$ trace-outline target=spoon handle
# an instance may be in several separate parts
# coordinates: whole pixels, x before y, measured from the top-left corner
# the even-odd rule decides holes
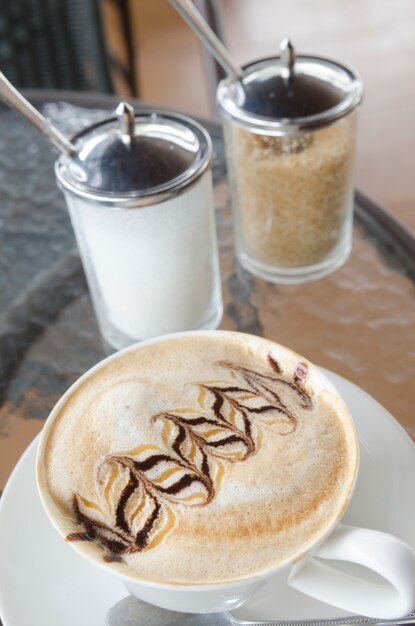
[[[395,619],[378,619],[355,616],[346,616],[342,618],[326,619],[315,619],[305,620],[285,621],[261,620],[257,621],[245,620],[236,618],[229,614],[230,622],[230,626],[415,626],[415,614],[413,613],[405,618]]]
[[[191,0],[169,0],[171,4],[185,20],[196,34],[202,41],[226,72],[229,75],[236,79],[240,79],[243,75],[243,71],[240,66],[236,63],[222,43],[206,22]]]
[[[75,146],[46,118],[26,100],[23,96],[10,82],[0,70],[0,95],[10,107],[16,110],[21,114],[49,140],[59,151],[67,154],[72,157],[76,152]]]

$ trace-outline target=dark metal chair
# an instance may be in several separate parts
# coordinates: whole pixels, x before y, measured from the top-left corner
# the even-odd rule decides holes
[[[20,88],[52,88],[66,90],[87,90],[114,93],[110,69],[110,64],[105,44],[99,0],[0,0],[0,68],[10,81]]]

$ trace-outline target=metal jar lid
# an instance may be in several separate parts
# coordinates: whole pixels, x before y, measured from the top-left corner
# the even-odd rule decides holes
[[[281,43],[279,56],[259,60],[244,66],[244,77],[240,80],[228,78],[220,82],[217,92],[217,98],[222,114],[242,126],[260,132],[277,135],[288,135],[325,126],[350,113],[361,102],[363,91],[361,80],[352,68],[329,59],[317,56],[303,55],[296,56],[291,42],[287,38]]]
[[[159,203],[176,195],[196,181],[210,165],[213,147],[208,133],[196,122],[185,116],[154,109],[137,112],[128,104],[123,102],[117,107],[116,116],[88,127],[71,139],[76,148],[76,155],[72,158],[62,155],[55,164],[56,176],[61,187],[85,199],[109,206],[133,208]]]

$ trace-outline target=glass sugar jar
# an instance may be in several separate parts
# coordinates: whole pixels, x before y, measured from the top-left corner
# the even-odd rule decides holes
[[[253,274],[275,283],[297,283],[319,278],[333,271],[346,261],[351,249],[353,205],[353,171],[356,142],[357,107],[362,97],[362,83],[354,70],[335,61],[310,55],[296,55],[290,41],[284,40],[280,47],[280,55],[251,63],[244,67],[244,77],[239,81],[228,77],[218,85],[217,98],[223,121],[226,155],[234,216],[236,254],[241,264]]]
[[[200,125],[187,117],[157,110],[135,112],[129,104],[121,103],[117,110],[117,116],[89,127],[73,138],[77,153],[76,158],[60,156],[55,167],[58,184],[64,192],[102,336],[109,349],[121,349],[137,341],[162,334],[184,330],[217,328],[222,315],[222,300],[214,212],[211,172],[212,147],[210,137]]]

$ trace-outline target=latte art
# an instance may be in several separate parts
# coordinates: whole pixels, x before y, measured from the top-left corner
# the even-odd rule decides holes
[[[299,355],[265,340],[233,332],[178,336],[144,344],[110,358],[87,374],[67,393],[52,413],[42,438],[38,466],[38,484],[63,536],[79,551],[130,576],[151,581],[198,584],[234,580],[269,567],[300,552],[332,522],[340,518],[352,489],[357,461],[355,432],[344,404],[319,371]]]
[[[73,507],[76,520],[84,527],[85,533],[70,533],[68,540],[95,540],[106,548],[105,560],[118,560],[119,555],[155,548],[173,528],[176,522],[173,505],[204,506],[212,501],[223,477],[223,466],[220,461],[235,463],[244,461],[258,450],[262,437],[261,427],[272,426],[282,435],[290,434],[297,428],[297,420],[281,399],[281,389],[288,385],[303,408],[312,409],[312,401],[309,395],[299,387],[297,376],[292,383],[274,375],[266,375],[230,362],[218,362],[220,366],[228,370],[235,379],[231,382],[199,383],[200,393],[198,399],[202,409],[197,411],[191,408],[171,410],[152,416],[152,423],[161,422],[163,429],[162,436],[166,452],[150,442],[130,451],[109,456],[96,467],[96,488],[99,503],[88,501],[79,494],[73,493]],[[281,371],[278,365],[269,354],[268,359],[274,370]],[[253,433],[253,419],[257,422],[257,437]]]

